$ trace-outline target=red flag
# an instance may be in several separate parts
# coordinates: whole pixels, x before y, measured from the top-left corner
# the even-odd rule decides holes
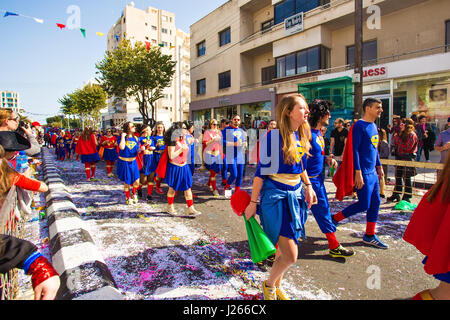
[[[57,23],[57,25],[56,23],[57,27],[59,27],[61,30],[66,27],[64,24]]]
[[[151,43],[147,41],[145,42],[147,50],[148,51],[149,51]]]
[[[333,178],[333,182],[336,186],[336,197],[339,201],[343,201],[344,196],[349,196],[353,194],[354,182],[354,177],[353,154],[353,146],[352,139],[353,125],[348,134],[343,156],[343,160],[341,164],[338,168]]]

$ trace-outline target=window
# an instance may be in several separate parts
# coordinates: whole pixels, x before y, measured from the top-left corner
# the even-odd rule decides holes
[[[276,74],[277,78],[295,75],[322,69],[328,68],[330,64],[330,51],[328,48],[321,46],[318,46],[290,54],[286,56],[280,57],[276,59]]]
[[[266,32],[270,30],[271,30],[271,29],[274,24],[274,20],[272,19],[267,21],[266,21],[261,24],[261,29],[262,33]]]
[[[231,30],[232,29],[228,28],[219,33],[219,41],[220,45],[218,46],[223,46],[231,42]]]
[[[286,0],[274,6],[274,23],[275,25],[282,22],[287,18],[301,12],[307,12],[318,7],[329,3],[331,0]]]
[[[198,57],[202,56],[206,54],[206,45],[205,40],[197,44],[197,55]]]
[[[221,72],[218,76],[219,82],[219,90],[231,87],[231,71],[227,71],[222,73]]]
[[[162,27],[161,32],[167,34],[168,32],[169,31],[165,28],[163,28]]]
[[[199,79],[201,80],[197,80],[197,95],[204,94],[206,93],[206,79]]]
[[[449,20],[447,21],[446,22],[446,32],[445,34],[446,38],[445,43],[446,47],[446,51],[447,53],[450,49],[450,20]]]
[[[157,30],[157,27],[152,25],[152,30]]]
[[[262,68],[261,71],[261,79],[262,85],[270,84],[272,81],[276,76],[276,67],[274,66],[268,66],[270,67]]]
[[[375,41],[371,41],[365,42],[363,44],[363,63],[369,62],[373,60],[377,60],[377,40],[373,40]],[[354,65],[355,61],[355,45],[347,47],[347,64],[350,65]]]
[[[162,15],[162,21],[167,22],[168,21],[168,17],[164,15]]]

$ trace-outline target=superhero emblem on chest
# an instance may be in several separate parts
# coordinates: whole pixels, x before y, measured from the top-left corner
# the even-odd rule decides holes
[[[306,150],[305,149],[298,140],[297,143],[297,148],[296,159],[295,159],[297,164],[299,164],[300,163],[302,158],[305,154]]]
[[[371,137],[371,141],[373,146],[377,149],[378,148],[379,140],[379,136],[377,135],[375,135]]]
[[[242,135],[241,131],[235,131],[234,130],[233,135],[236,139],[241,140]]]
[[[127,140],[126,145],[131,151],[136,145],[136,142],[134,141],[128,141]]]
[[[317,136],[316,141],[317,144],[321,147],[321,151],[324,151],[325,147],[325,142],[322,136]]]

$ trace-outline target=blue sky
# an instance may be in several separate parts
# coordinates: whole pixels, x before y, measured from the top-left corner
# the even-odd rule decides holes
[[[59,110],[58,98],[76,89],[95,76],[95,63],[103,58],[106,47],[106,35],[112,25],[118,20],[124,8],[130,0],[0,0],[0,9],[45,20],[42,25],[29,18],[12,16],[3,17],[4,12],[0,12],[0,90],[19,91],[22,107],[32,114],[26,114],[33,120],[45,122],[46,114],[56,114]],[[228,1],[225,0],[134,0],[135,8],[144,9],[150,6],[175,13],[176,27],[188,33],[190,25]],[[58,29],[56,23],[66,24],[71,14],[66,11],[71,4],[80,7],[81,27],[86,29],[87,38],[84,38],[79,30]],[[97,36],[95,32],[104,32],[104,37]]]

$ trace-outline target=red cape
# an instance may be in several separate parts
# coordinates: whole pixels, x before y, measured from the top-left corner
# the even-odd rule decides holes
[[[162,179],[166,178],[165,177],[167,167],[168,157],[168,148],[166,147],[161,157],[156,170],[156,175]]]
[[[87,155],[97,153],[97,147],[94,141],[94,135],[92,134],[90,139],[87,141],[83,140],[81,136],[76,145],[76,147],[75,152],[80,155]]]
[[[353,194],[354,184],[354,177],[353,154],[353,144],[352,139],[353,125],[348,134],[347,139],[344,150],[343,160],[332,179],[334,184],[336,185],[336,200],[343,201],[344,196],[349,196]]]
[[[429,192],[424,196],[416,209],[404,234],[403,239],[407,242],[413,245],[424,255],[428,257],[424,267],[426,273],[433,275],[450,272],[450,238],[448,234],[450,229],[450,206],[448,202],[444,203],[440,202],[442,191],[442,187],[441,190],[437,195],[431,204],[426,199]]]

